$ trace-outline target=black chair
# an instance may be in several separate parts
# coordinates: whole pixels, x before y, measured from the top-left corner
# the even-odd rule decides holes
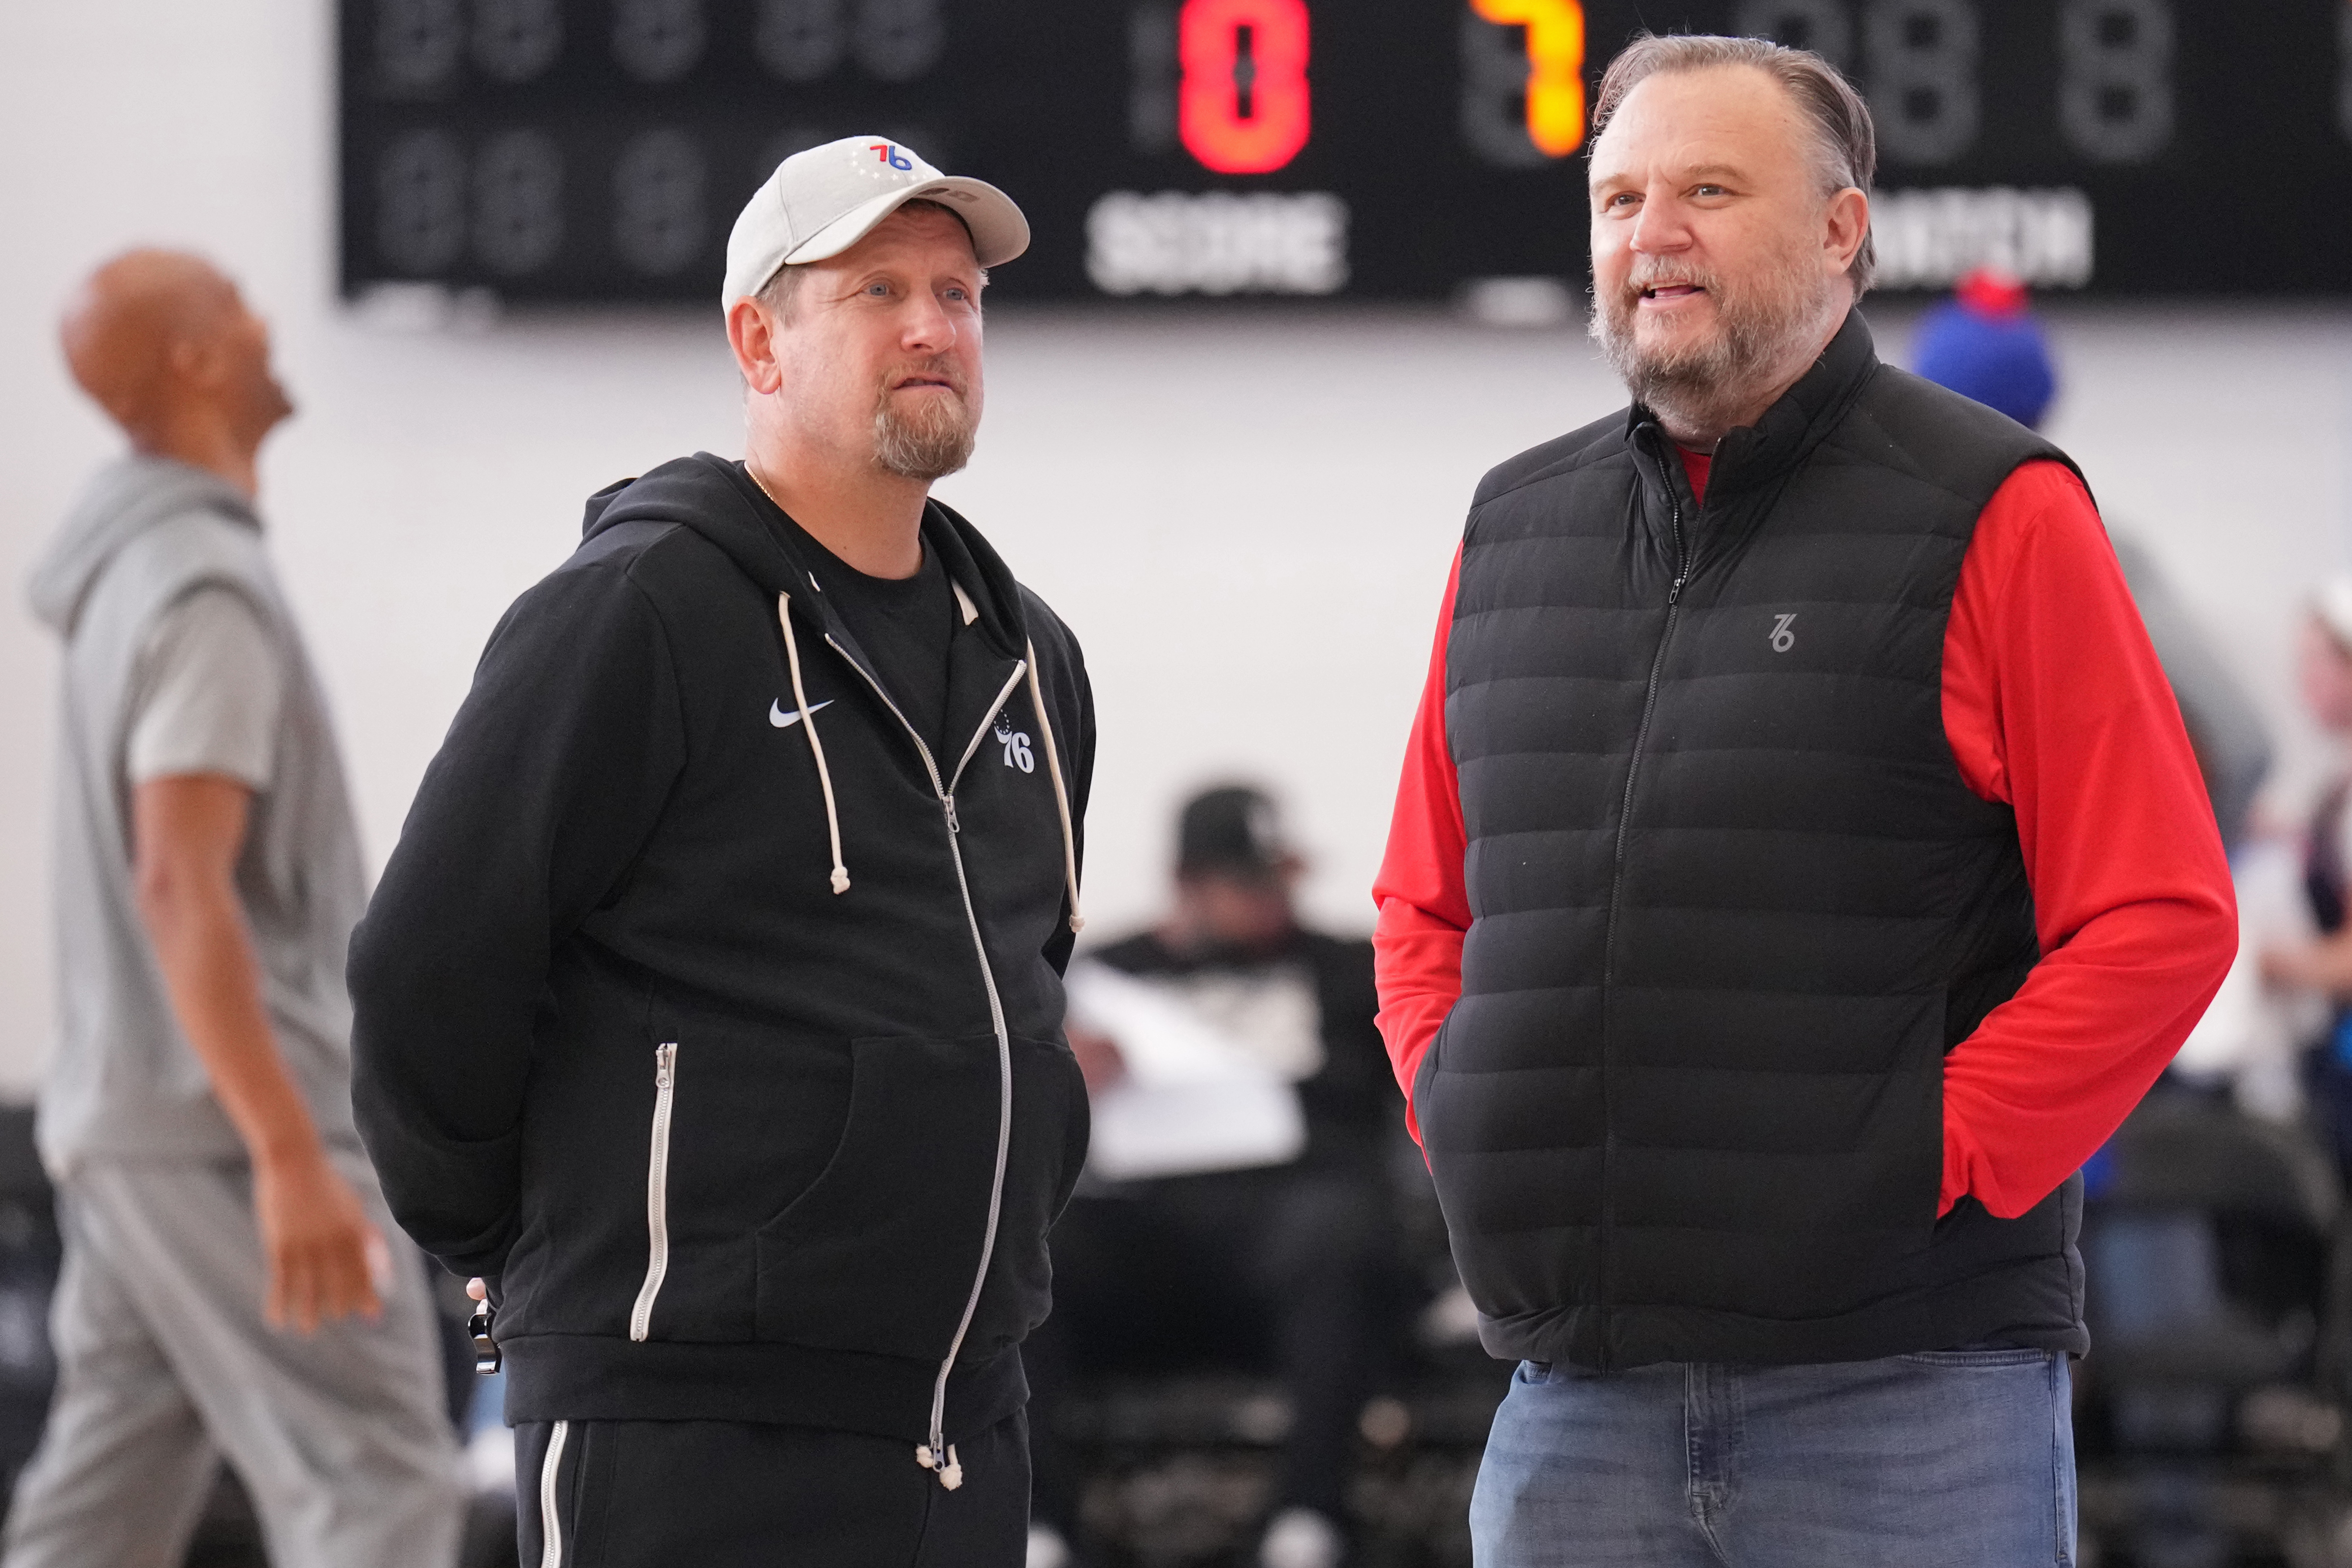
[[[2335,1173],[2315,1142],[2299,1130],[2257,1121],[2204,1093],[2164,1088],[2135,1112],[2088,1170],[2083,1246],[2093,1350],[2078,1374],[2083,1521],[2087,1539],[2142,1568],[2220,1568],[2250,1552],[2306,1568],[2352,1565],[2352,1491],[2346,1487],[2347,1310],[2352,1297],[2341,1285],[2345,1206]]]

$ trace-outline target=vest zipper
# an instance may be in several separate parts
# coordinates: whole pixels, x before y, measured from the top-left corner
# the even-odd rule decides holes
[[[1664,623],[1653,658],[1628,769],[1613,849],[1611,893],[1604,941],[1603,998],[1603,1052],[1601,1075],[1603,1103],[1603,1162],[1601,1174],[1601,1219],[1599,1247],[1600,1301],[1599,1366],[1601,1371],[1612,1370],[1609,1329],[1612,1243],[1615,1221],[1613,1170],[1617,1157],[1607,1011],[1613,988],[1615,942],[1625,860],[1637,778],[1657,698],[1664,661],[1678,619],[1678,602],[1690,573],[1679,505],[1671,473],[1665,475],[1676,571],[1669,589]]]
[[[669,1251],[667,1218],[667,1184],[677,1046],[673,1042],[656,1047],[656,1094],[651,1130],[647,1187],[648,1262],[646,1272],[634,1305],[629,1324],[629,1338],[635,1342],[648,1339],[651,1312],[665,1279]]]
[[[960,843],[961,826],[952,790],[992,728],[993,717],[1009,699],[1027,670],[1026,661],[1016,661],[1014,669],[984,716],[950,774],[943,781],[929,748],[877,680],[828,633],[826,642],[862,678],[901,724],[917,749],[941,806],[961,896],[988,1004],[997,1047],[1000,1085],[1000,1115],[994,1165],[982,1254],[958,1327],[936,1375],[929,1420],[929,1443],[917,1446],[917,1464],[936,1473],[945,1489],[957,1489],[962,1482],[961,1466],[944,1438],[944,1401],[948,1379],[972,1321],[992,1258],[999,1227],[1009,1151],[1013,1100],[1013,1074],[1008,1024],[977,917]]]

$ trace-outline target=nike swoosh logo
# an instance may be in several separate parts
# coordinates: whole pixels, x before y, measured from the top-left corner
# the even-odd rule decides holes
[[[780,729],[789,727],[799,722],[803,715],[798,710],[787,710],[782,709],[780,700],[772,701],[769,720],[772,725]],[[813,713],[831,704],[834,699],[810,705],[808,711]]]

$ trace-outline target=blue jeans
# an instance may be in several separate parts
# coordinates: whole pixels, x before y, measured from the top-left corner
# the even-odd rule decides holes
[[[1865,1362],[1782,1367],[1672,1363],[1603,1375],[1523,1362],[1494,1421],[1469,1513],[1476,1568],[2072,1568],[2076,1542],[2070,1373],[2063,1354],[2020,1348],[1927,1352]]]

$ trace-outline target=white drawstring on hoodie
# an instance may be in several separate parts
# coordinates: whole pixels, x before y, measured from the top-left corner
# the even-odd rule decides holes
[[[844,858],[836,800],[813,710],[806,697],[788,595],[779,593],[779,618],[785,642],[791,680],[802,727],[806,733],[820,780],[833,858],[830,883],[835,895],[845,893],[851,885]],[[1070,903],[1069,927],[1074,935],[1084,930],[1074,824],[1067,790],[1058,757],[1058,746],[1041,686],[1033,638],[1026,645],[1027,679],[1045,749],[1049,775],[1055,794],[1065,853],[1066,885]]]
[[[1085,922],[1079,905],[1079,881],[1072,813],[1058,758],[1058,748],[1041,688],[1033,638],[1026,645],[1029,687],[1045,749],[1049,773],[1055,794],[1065,848],[1066,883],[1070,902],[1069,928],[1074,935],[1083,931]]]
[[[843,854],[841,834],[835,799],[824,749],[816,729],[814,712],[806,699],[796,640],[791,618],[789,595],[779,593],[779,617],[785,641],[791,680],[801,721],[811,748],[821,784],[833,858],[830,884],[835,895],[845,894],[851,886]]]

